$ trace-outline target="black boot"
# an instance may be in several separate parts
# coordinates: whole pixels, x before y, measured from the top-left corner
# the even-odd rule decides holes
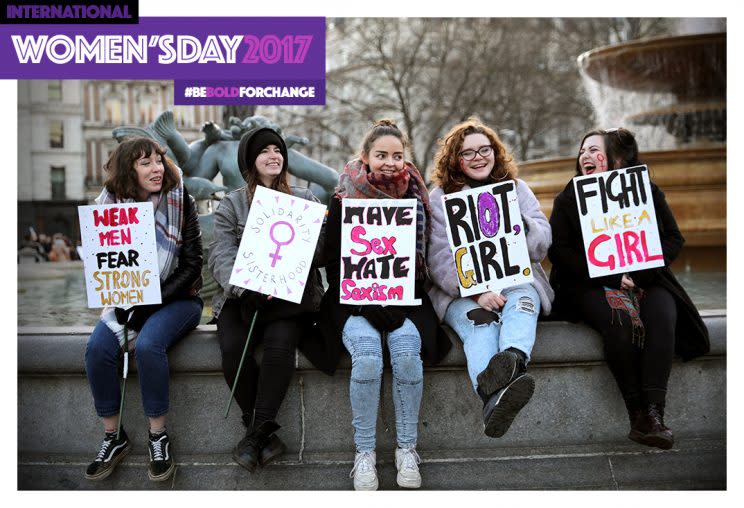
[[[254,472],[259,463],[262,465],[273,459],[284,451],[284,446],[278,438],[272,434],[281,427],[276,422],[270,421],[262,422],[256,429],[248,429],[245,436],[233,450],[232,456],[236,462],[251,472]],[[264,449],[269,449],[265,457],[264,455]]]
[[[642,429],[643,423],[644,412],[641,407],[627,406],[628,415],[630,424],[630,430],[628,436],[629,439],[642,444],[644,434]]]

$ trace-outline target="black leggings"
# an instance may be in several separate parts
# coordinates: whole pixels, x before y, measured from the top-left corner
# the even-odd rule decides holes
[[[301,334],[301,328],[295,320],[278,320],[263,324],[259,320],[256,324],[236,388],[234,396],[248,424],[255,408],[254,426],[275,419],[286,393],[295,369],[295,349]],[[218,337],[222,354],[222,362],[223,374],[230,390],[234,382],[251,322],[242,321],[238,299],[227,299],[219,315],[217,323]],[[263,343],[263,353],[260,368],[254,357],[255,348],[259,343]]]
[[[610,309],[603,288],[594,288],[584,293],[580,306],[581,314],[585,322],[600,333],[603,339],[605,356],[628,408],[633,409],[649,403],[664,405],[667,385],[674,353],[675,328],[677,313],[674,298],[665,288],[654,286],[647,289],[644,297],[640,302],[640,314],[645,330],[644,346],[640,348],[632,343],[632,325],[630,317],[626,311]]]

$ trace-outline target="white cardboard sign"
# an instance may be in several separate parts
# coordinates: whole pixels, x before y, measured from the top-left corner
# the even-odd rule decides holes
[[[262,186],[257,185],[229,283],[231,284],[295,303],[301,302],[326,210],[325,205],[303,199],[296,196],[275,191]]]
[[[125,308],[137,305],[161,304],[160,281],[152,202],[138,202],[101,205],[87,205],[78,207],[84,267],[88,302],[90,308],[113,306]]]
[[[573,179],[589,274],[591,278],[664,266],[664,262],[647,165],[643,165],[577,177]]]
[[[489,291],[498,293],[505,288],[532,282],[533,278],[524,229],[514,181],[510,181],[461,191],[442,196],[442,204],[447,224],[446,230],[458,276],[460,295],[464,297]]]
[[[415,297],[416,229],[416,199],[357,199],[343,198],[342,205],[340,283],[340,303],[354,305],[420,305],[421,301]]]

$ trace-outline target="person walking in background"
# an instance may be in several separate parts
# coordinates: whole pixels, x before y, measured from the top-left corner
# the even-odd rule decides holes
[[[128,330],[129,345],[134,349],[144,410],[149,422],[148,444],[149,458],[148,477],[154,481],[168,480],[175,469],[172,446],[166,427],[166,420],[169,407],[169,380],[168,349],[198,325],[203,306],[199,293],[201,286],[202,253],[201,234],[195,202],[184,187],[180,169],[165,156],[165,150],[149,138],[141,137],[124,140],[112,153],[105,166],[107,174],[103,189],[95,204],[151,202],[154,208],[156,241],[162,304],[135,306],[127,310],[110,307],[105,308],[87,343],[85,358],[86,371],[98,416],[102,418],[105,436],[95,460],[86,469],[85,478],[92,480],[101,480],[109,476],[131,447],[123,425],[117,437],[121,396],[118,365],[125,342],[125,325]]]
[[[556,293],[556,312],[565,318],[584,321],[602,335],[606,360],[623,397],[630,421],[629,439],[648,446],[669,449],[674,443],[673,432],[664,422],[667,386],[675,350],[686,361],[709,351],[708,332],[696,308],[669,268],[681,250],[684,240],[662,191],[651,181],[651,189],[664,261],[663,267],[593,278],[589,276],[573,181],[570,181],[555,199],[550,222],[553,229],[553,243],[549,251],[549,258],[552,264],[551,281]],[[617,169],[641,165],[637,143],[631,131],[621,128],[589,131],[582,139],[576,161],[576,176],[596,174]]]
[[[429,266],[433,284],[429,293],[439,319],[447,323],[462,340],[471,384],[483,403],[484,433],[490,437],[501,437],[506,433],[518,413],[529,401],[534,391],[534,379],[526,370],[535,341],[538,315],[550,313],[553,292],[540,263],[544,258],[551,243],[551,229],[533,193],[524,181],[517,179],[517,166],[495,131],[475,118],[456,125],[446,134],[435,157],[433,180],[436,186],[431,193],[433,215],[429,251]],[[507,182],[514,181],[525,231],[534,282],[507,288],[499,293],[489,291],[468,297],[460,297],[458,277],[447,235],[445,214],[442,199],[444,195],[462,190]]]

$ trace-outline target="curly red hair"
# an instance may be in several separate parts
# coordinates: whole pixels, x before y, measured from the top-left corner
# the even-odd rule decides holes
[[[466,176],[461,170],[459,156],[466,136],[472,134],[483,134],[488,138],[493,148],[495,162],[489,178],[494,182],[499,182],[509,179],[516,180],[518,169],[513,157],[494,130],[484,124],[477,117],[471,117],[464,121],[454,126],[443,138],[438,141],[439,147],[434,159],[434,169],[432,173],[432,180],[434,184],[442,188],[445,194],[459,191],[466,183]]]

